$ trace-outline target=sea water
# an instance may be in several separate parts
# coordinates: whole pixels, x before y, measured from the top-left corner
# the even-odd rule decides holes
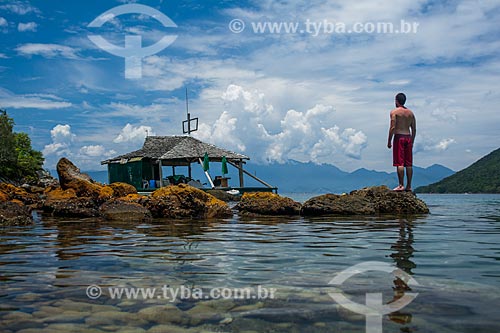
[[[101,221],[94,219],[59,219],[39,217],[34,226],[0,228],[0,332],[345,332],[368,332],[365,315],[353,312],[338,303],[329,294],[341,293],[351,301],[363,305],[371,294],[381,294],[386,305],[408,294],[417,294],[403,309],[382,316],[382,332],[499,332],[500,282],[500,195],[419,195],[429,206],[432,214],[412,217],[385,216],[381,217],[317,218],[248,218],[236,217],[222,220],[188,221],[159,220],[151,223],[126,223]],[[332,280],[344,270],[365,263],[373,270],[357,271],[341,284],[332,284]],[[398,269],[405,279],[376,269],[390,266]],[[230,293],[236,290],[252,290],[239,298]],[[290,195],[303,201],[306,195]]]

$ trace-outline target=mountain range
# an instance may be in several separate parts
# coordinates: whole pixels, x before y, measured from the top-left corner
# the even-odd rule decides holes
[[[293,161],[282,164],[259,165],[248,162],[244,169],[274,186],[278,187],[280,193],[342,193],[369,186],[386,185],[392,188],[397,186],[397,177],[395,172],[389,173],[361,168],[353,172],[346,172],[332,165],[324,164],[305,163]],[[455,173],[454,171],[444,166],[436,164],[426,168],[414,167],[413,187],[424,186],[438,181]],[[85,171],[95,180],[103,183],[107,183],[107,171]],[[238,177],[237,171],[230,167],[228,177],[231,177],[230,185],[236,186]],[[193,164],[193,178],[205,181],[203,173]],[[210,173],[213,177],[220,173],[219,166],[215,164],[211,166]],[[260,186],[257,182],[245,176],[245,186]]]

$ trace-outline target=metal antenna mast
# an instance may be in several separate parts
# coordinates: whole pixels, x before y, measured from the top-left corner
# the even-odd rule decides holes
[[[188,93],[187,86],[185,90],[186,106],[187,120],[183,121],[182,126],[183,124],[183,134],[187,134],[190,135],[192,131],[193,132],[198,130],[198,118],[191,118],[189,110],[188,97]],[[194,127],[192,130],[191,126],[191,122],[194,122]]]

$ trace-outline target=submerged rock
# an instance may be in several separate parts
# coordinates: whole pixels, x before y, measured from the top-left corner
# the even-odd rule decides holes
[[[153,217],[164,218],[220,218],[232,216],[232,212],[226,203],[203,191],[191,186],[184,184],[180,184],[175,186],[169,186],[161,188],[152,193],[150,199],[145,202],[146,207],[151,211]]]
[[[152,218],[151,212],[147,209],[141,205],[137,203],[124,201],[120,199],[113,199],[108,201],[101,205],[99,210],[102,217],[108,220],[115,220],[137,222],[146,221]]]
[[[212,195],[218,199],[226,202],[237,201],[238,201],[241,199],[241,195],[236,195],[228,193],[227,192],[227,191],[216,189],[211,189],[206,191],[206,193],[208,193]]]
[[[270,192],[256,192],[254,193],[245,193],[236,207],[240,213],[247,215],[300,215],[301,204],[289,198],[280,196]]]
[[[427,205],[412,192],[396,192],[391,190],[385,186],[378,186],[376,187],[370,187],[354,191],[347,195],[343,195],[327,194],[312,198],[305,202],[302,207],[301,214],[305,216],[338,215],[363,215],[386,214],[423,214],[430,213]]]
[[[27,225],[33,223],[33,219],[31,213],[31,209],[19,202],[5,201],[0,203],[0,225]]]
[[[95,217],[99,216],[98,207],[94,201],[91,197],[70,197],[72,198],[50,199],[46,200],[42,205],[42,209],[45,213],[49,213],[53,216],[62,217]]]
[[[330,194],[326,194],[312,198],[305,202],[302,208],[301,214],[305,216],[334,215],[371,215],[376,214],[376,210],[374,204],[366,198],[357,196]]]

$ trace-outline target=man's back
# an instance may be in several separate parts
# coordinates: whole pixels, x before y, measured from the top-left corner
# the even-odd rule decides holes
[[[404,107],[399,107],[391,111],[391,118],[394,122],[394,134],[403,134],[407,135],[411,134],[410,127],[414,131],[415,122],[415,118],[413,113],[411,110]]]

